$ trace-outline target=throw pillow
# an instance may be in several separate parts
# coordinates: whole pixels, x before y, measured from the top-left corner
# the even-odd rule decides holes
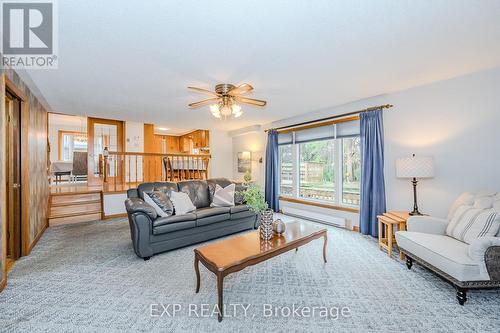
[[[153,207],[157,213],[161,217],[165,217],[173,215],[173,206],[171,201],[165,193],[161,191],[153,191],[149,192],[144,192],[144,201]]]
[[[451,206],[449,210],[447,218],[449,222],[452,219],[455,214],[456,210],[461,206],[466,205],[473,205],[475,196],[471,193],[469,192],[465,192],[460,195],[454,202]]]
[[[246,191],[246,187],[245,185],[238,184],[235,188],[234,201],[235,205],[240,205],[245,203],[244,194],[245,189]]]
[[[499,231],[500,225],[500,214],[491,209],[479,209],[472,206],[461,206],[456,210],[455,214],[447,227],[446,232],[447,235],[470,245],[473,240],[482,237],[487,237],[494,236]]]
[[[227,207],[234,206],[235,188],[235,184],[231,184],[223,188],[219,185],[217,183],[215,190],[213,201],[211,204],[211,207]]]
[[[175,215],[182,215],[193,212],[197,209],[196,208],[187,194],[183,192],[178,192],[172,191],[170,195],[170,200],[171,200],[175,210]]]

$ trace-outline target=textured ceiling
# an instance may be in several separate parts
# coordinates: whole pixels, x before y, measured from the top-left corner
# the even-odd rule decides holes
[[[500,65],[500,1],[451,0],[421,1],[368,0],[359,1],[147,1],[86,0],[82,1],[59,1],[59,70],[36,70],[29,73],[55,112],[95,116],[147,122],[170,128],[218,128],[229,130],[272,121],[315,110],[326,108],[359,99],[424,84]],[[255,87],[252,97],[268,100],[268,106],[262,109],[243,106],[245,113],[240,119],[227,122],[217,121],[210,116],[207,107],[190,111],[186,104],[207,97],[185,89],[189,84],[210,89],[221,82],[237,84],[247,82]]]

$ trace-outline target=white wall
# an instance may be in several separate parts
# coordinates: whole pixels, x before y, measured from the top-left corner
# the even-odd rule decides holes
[[[387,101],[396,106],[385,113],[385,151],[386,165],[385,169],[388,209],[410,209],[412,200],[411,186],[409,180],[396,179],[395,174],[395,159],[401,156],[407,156],[411,153],[434,156],[436,172],[435,178],[418,182],[420,211],[445,218],[449,206],[460,193],[485,188],[500,190],[500,68],[492,70],[486,71],[399,92],[388,96]]]
[[[434,156],[436,172],[434,179],[422,180],[418,184],[419,206],[421,211],[436,216],[445,217],[449,206],[460,193],[485,188],[500,190],[500,67],[418,87],[365,99],[333,108],[308,113],[301,116],[275,122],[264,127],[276,127],[308,120],[316,119],[387,103],[394,104],[393,108],[384,111],[385,145],[385,171],[387,208],[391,210],[412,210],[412,191],[410,181],[395,178],[395,162],[398,157],[408,156],[412,154]],[[240,139],[234,141],[235,151],[241,146]]]
[[[125,134],[126,138],[125,143],[125,152],[144,152],[144,124],[139,122],[135,122],[127,121],[125,124]],[[135,160],[131,160],[131,163],[126,163],[126,175],[127,181],[138,182],[142,181],[142,169],[143,165],[142,158],[143,157],[137,156],[137,163],[135,163]],[[137,166],[137,173],[136,170],[136,164]]]
[[[253,131],[245,134],[233,136],[232,141],[232,163],[233,167],[232,174],[233,179],[241,181],[243,180],[244,173],[238,172],[237,163],[238,152],[248,151],[251,152],[251,171],[252,179],[258,184],[263,187],[265,174],[264,170],[264,160],[266,144],[266,137],[264,131]],[[258,162],[262,157],[262,163]]]
[[[227,131],[214,130],[210,130],[210,147],[211,159],[209,169],[209,178],[215,178],[220,177],[231,178],[233,174],[232,172],[233,168],[232,163],[232,140]]]

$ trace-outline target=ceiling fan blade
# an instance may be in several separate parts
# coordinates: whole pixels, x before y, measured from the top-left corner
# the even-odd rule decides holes
[[[220,96],[220,95],[213,91],[212,91],[205,89],[194,87],[188,87],[188,89],[190,89],[200,92],[216,96]]]
[[[253,105],[262,107],[266,105],[268,103],[265,101],[256,99],[248,98],[240,96],[234,96],[234,99],[239,102]]]
[[[245,83],[240,85],[239,86],[234,88],[229,91],[228,90],[228,95],[233,96],[244,94],[253,90],[253,87],[249,84]]]
[[[189,104],[189,107],[194,108],[196,108],[202,106],[206,104],[214,103],[218,103],[219,99],[220,98],[211,98],[209,99],[208,99],[192,103]]]

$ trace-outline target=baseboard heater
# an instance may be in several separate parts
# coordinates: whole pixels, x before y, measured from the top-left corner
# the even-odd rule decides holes
[[[324,214],[296,208],[287,206],[282,208],[282,212],[286,215],[308,220],[315,222],[326,224],[338,227],[346,228],[346,219],[341,217],[331,216]]]

